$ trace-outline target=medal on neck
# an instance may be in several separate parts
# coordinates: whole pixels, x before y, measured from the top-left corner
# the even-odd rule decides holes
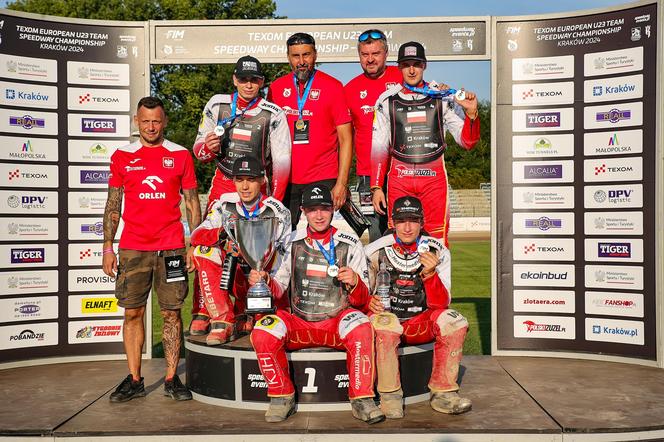
[[[404,87],[412,92],[418,93],[424,95],[431,97],[440,98],[446,98],[451,99],[450,95],[454,95],[460,101],[465,99],[465,92],[463,89],[459,90],[450,88],[451,89],[439,89],[439,85],[433,81],[429,83],[425,83],[425,85],[423,88],[410,86],[406,83],[403,84]]]
[[[226,130],[224,126],[225,125],[232,122],[239,117],[242,117],[255,103],[259,97],[255,97],[251,102],[249,102],[246,108],[238,113],[237,110],[238,93],[236,92],[233,96],[231,104],[231,116],[218,121],[216,126],[213,131],[217,136],[222,137]]]
[[[300,131],[305,129],[305,124],[303,118],[303,110],[309,94],[312,85],[316,70],[313,70],[311,74],[307,80],[302,96],[300,96],[299,91],[299,87],[297,79],[295,74],[293,74],[294,89],[297,95],[298,115],[298,119],[295,123],[295,128]]]
[[[333,235],[330,238],[330,246],[329,253],[317,239],[315,241],[319,249],[328,263],[327,272],[328,276],[333,277],[333,278],[337,277],[339,272],[339,268],[336,264],[335,248]]]

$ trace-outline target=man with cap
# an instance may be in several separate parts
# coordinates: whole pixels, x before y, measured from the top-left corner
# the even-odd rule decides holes
[[[224,230],[225,220],[243,218],[247,219],[277,217],[279,224],[275,258],[273,262],[277,264],[286,257],[285,250],[290,240],[291,229],[290,212],[277,200],[262,193],[261,188],[265,186],[265,171],[261,163],[255,157],[240,157],[233,163],[232,174],[236,192],[223,194],[212,206],[206,218],[200,226],[191,233],[191,244],[196,247],[193,256],[206,309],[210,313],[211,329],[205,340],[208,345],[218,345],[230,340],[245,328],[240,322],[238,316],[244,315],[247,286],[246,276],[243,272],[243,263],[238,257],[238,249]],[[231,301],[230,292],[235,296],[235,304]]]
[[[251,270],[248,283],[253,284],[262,278],[266,280],[276,300],[289,297],[290,311],[278,308],[275,314],[265,316],[255,324],[251,337],[261,371],[266,382],[270,404],[265,416],[267,422],[281,422],[295,411],[294,387],[290,376],[286,350],[323,346],[346,351],[349,380],[349,393],[353,416],[370,424],[382,421],[386,418],[374,402],[374,333],[368,318],[360,310],[366,309],[369,300],[366,259],[362,245],[355,234],[337,231],[331,224],[333,212],[333,198],[328,187],[313,184],[303,189],[302,206],[308,225],[294,233],[287,250],[290,259],[281,260],[273,277]]]
[[[444,159],[446,131],[450,133],[462,148],[471,149],[479,141],[480,129],[477,98],[474,93],[465,90],[465,98],[460,95],[454,97],[454,110],[450,105],[448,90],[438,90],[437,85],[425,83],[423,77],[427,62],[423,45],[416,42],[408,42],[399,47],[398,61],[404,80],[402,88],[391,89],[380,96],[377,102],[373,129],[371,163],[371,182],[373,206],[378,213],[385,213],[386,203],[382,187],[383,180],[387,175],[387,212],[391,213],[395,201],[401,196],[414,195],[422,201],[425,215],[425,228],[430,235],[443,239],[444,244],[448,246],[449,214],[447,189],[448,183]],[[455,112],[460,106],[465,112],[464,120]]]
[[[287,39],[287,56],[292,72],[274,80],[269,88],[268,99],[282,107],[287,115],[292,142],[292,156],[298,160],[292,163],[290,191],[286,198],[287,204],[291,212],[294,229],[300,219],[300,202],[303,189],[310,183],[323,184],[332,190],[334,208],[339,209],[346,200],[348,177],[352,159],[352,138],[351,119],[345,102],[342,83],[331,76],[315,68],[317,56],[315,41],[311,35],[304,33],[295,33]]]
[[[468,324],[464,316],[449,308],[451,297],[451,261],[450,252],[441,241],[425,233],[422,228],[425,219],[421,201],[411,196],[397,198],[392,209],[394,231],[365,247],[369,262],[369,277],[373,287],[377,286],[378,272],[389,273],[389,299],[374,295],[370,302],[371,320],[376,332],[376,349],[378,384],[377,388],[381,399],[381,407],[388,418],[403,418],[403,392],[401,387],[397,348],[400,343],[419,345],[434,341],[432,372],[429,382],[431,408],[442,413],[459,414],[471,409],[471,401],[458,395],[457,376]]]
[[[347,83],[344,88],[345,98],[352,116],[353,130],[353,141],[356,158],[356,172],[358,179],[358,189],[362,211],[370,221],[369,236],[371,242],[380,238],[387,225],[387,216],[376,213],[371,202],[370,185],[370,163],[374,106],[379,96],[387,90],[393,87],[400,87],[402,80],[402,74],[397,66],[387,66],[388,47],[386,36],[381,30],[371,29],[360,34],[357,46],[360,64],[363,72]]]
[[[235,160],[241,156],[249,156],[258,160],[268,175],[268,185],[263,187],[263,192],[269,194],[279,201],[283,201],[290,171],[291,153],[290,134],[284,112],[276,105],[261,98],[259,94],[264,82],[264,76],[261,69],[261,64],[255,57],[245,56],[237,60],[233,76],[236,92],[232,94],[218,94],[213,96],[205,106],[193,150],[196,157],[203,162],[215,161],[217,166],[210,190],[207,209],[226,192],[235,193],[236,189],[232,176],[232,168]],[[195,289],[193,303],[190,333],[196,335],[205,334],[209,325],[209,313],[206,309],[199,291]]]

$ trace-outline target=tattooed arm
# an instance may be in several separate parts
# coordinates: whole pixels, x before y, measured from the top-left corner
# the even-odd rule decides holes
[[[183,190],[186,210],[187,221],[191,232],[198,227],[201,222],[201,210],[200,203],[196,188]],[[193,255],[193,247],[189,247],[187,251],[186,261],[187,265],[187,269],[190,273],[194,270]]]
[[[104,236],[103,249],[113,248],[113,244],[120,220],[123,195],[123,189],[120,187],[109,187],[108,195],[103,218],[103,234]],[[104,253],[102,261],[104,273],[109,276],[114,277],[117,271],[117,259],[114,253]]]

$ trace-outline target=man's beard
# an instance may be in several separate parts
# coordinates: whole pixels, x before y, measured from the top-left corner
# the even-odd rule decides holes
[[[309,78],[310,77],[312,72],[309,68],[308,65],[298,65],[295,71],[294,72],[296,77],[298,81],[302,82],[306,82]],[[304,70],[300,70],[301,67],[305,67],[308,69]]]

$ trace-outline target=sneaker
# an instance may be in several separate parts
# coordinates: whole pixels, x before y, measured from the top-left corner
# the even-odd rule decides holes
[[[213,346],[220,345],[229,341],[230,341],[233,336],[234,330],[233,324],[221,322],[211,323],[211,328],[210,332],[206,338],[206,344],[209,346]]]
[[[460,414],[469,411],[472,407],[472,403],[469,399],[461,397],[457,392],[431,392],[430,405],[436,411],[448,414]]]
[[[369,424],[373,424],[381,422],[385,420],[386,416],[376,405],[373,398],[361,398],[359,399],[351,399],[352,414],[356,418]]]
[[[265,421],[270,423],[277,422],[281,422],[287,419],[291,415],[295,413],[295,400],[294,395],[282,397],[271,397],[269,406],[265,414]]]
[[[130,373],[118,386],[114,392],[110,396],[110,401],[115,403],[128,401],[134,398],[146,396],[144,385],[144,379],[142,376],[139,381],[133,381],[133,377]]]
[[[195,336],[205,335],[209,332],[210,328],[210,320],[208,316],[202,315],[196,315],[193,316],[189,329],[189,334]]]
[[[380,393],[380,407],[383,412],[388,419],[398,419],[404,417],[403,402],[403,393],[402,388],[398,390],[393,392],[387,393]]]
[[[164,394],[172,398],[177,401],[183,401],[192,399],[192,395],[188,388],[181,382],[177,374],[169,381],[165,381],[164,386]]]

